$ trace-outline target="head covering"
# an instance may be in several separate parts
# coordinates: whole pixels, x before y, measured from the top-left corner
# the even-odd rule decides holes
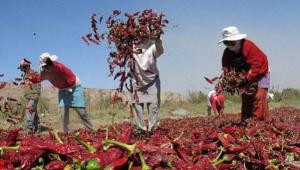
[[[59,58],[55,55],[51,55],[47,52],[43,53],[40,55],[40,67],[44,67],[43,66],[47,65],[46,60],[45,58],[49,58],[51,61],[55,61]]]
[[[227,27],[222,30],[222,34],[223,38],[219,41],[217,42],[220,43],[224,41],[235,41],[240,40],[246,38],[247,34],[241,34],[236,26],[231,26]]]
[[[25,58],[23,58],[20,62],[20,64],[18,68],[16,69],[21,69],[21,67],[23,67],[31,64],[32,63]]]

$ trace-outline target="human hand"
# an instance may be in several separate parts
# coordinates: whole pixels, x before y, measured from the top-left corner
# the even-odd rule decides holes
[[[249,86],[250,82],[246,79],[241,80],[238,84],[238,87],[241,88]]]

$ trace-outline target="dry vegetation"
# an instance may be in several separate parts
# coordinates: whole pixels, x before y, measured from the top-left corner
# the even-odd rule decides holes
[[[113,90],[90,89],[85,89],[87,104],[87,109],[96,128],[100,127],[102,125],[112,124],[113,113],[115,114],[114,121],[116,122],[125,121],[130,122],[131,118],[129,110],[129,106],[119,105],[119,107],[113,109],[111,105],[111,97],[113,93]],[[179,93],[167,92],[162,93],[162,100],[160,112],[161,118],[176,118],[171,112],[180,108],[187,111],[189,117],[200,116],[206,116],[206,94],[200,91],[191,91],[185,96],[181,96]],[[51,129],[60,129],[60,120],[58,111],[57,96],[57,89],[50,87],[44,87],[39,101],[39,105],[38,109],[41,121],[44,126]],[[287,88],[280,92],[278,91],[271,90],[275,95],[273,101],[269,101],[269,109],[272,110],[276,108],[289,106],[292,107],[300,108],[300,93],[297,89]],[[22,89],[13,85],[9,85],[0,91],[0,95],[4,97],[0,102],[3,103],[4,99],[8,96],[19,99],[19,106],[17,103],[13,103],[17,114],[21,112],[23,108],[22,105]],[[226,95],[225,108],[225,113],[238,113],[240,109],[240,97],[236,96]],[[76,129],[82,127],[80,120],[76,113],[72,112],[70,117],[71,121],[71,128]],[[15,125],[6,122],[7,115],[11,113],[2,113],[1,117],[1,121],[3,125],[3,128],[11,128],[17,126],[23,126],[22,122]]]

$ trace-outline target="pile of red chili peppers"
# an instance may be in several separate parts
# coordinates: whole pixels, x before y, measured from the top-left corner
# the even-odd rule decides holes
[[[114,79],[119,79],[119,84],[118,91],[122,92],[124,86],[130,91],[132,91],[131,80],[136,78],[135,67],[135,61],[132,55],[135,53],[134,48],[135,45],[139,45],[143,40],[148,39],[152,39],[159,38],[163,33],[164,35],[163,27],[165,27],[169,20],[164,19],[165,15],[162,13],[159,14],[154,12],[152,9],[145,9],[145,10],[132,13],[124,13],[124,16],[121,16],[121,11],[117,10],[114,10],[112,15],[107,18],[105,22],[105,28],[103,28],[103,33],[99,33],[99,32],[103,18],[101,15],[97,20],[97,15],[93,14],[91,18],[91,24],[92,32],[86,35],[81,37],[83,41],[89,45],[90,42],[99,45],[102,40],[106,39],[109,45],[111,51],[107,60],[109,65],[110,75],[114,77]],[[116,68],[118,68],[116,73],[115,70]]]
[[[232,95],[237,94],[245,94],[250,95],[255,94],[256,90],[256,85],[258,85],[254,83],[250,83],[246,80],[247,72],[238,72],[234,70],[230,71],[225,71],[218,77],[212,78],[214,79],[209,79],[206,77],[205,76],[206,81],[210,83],[211,84],[218,80],[216,85],[215,89],[220,92],[226,92]]]
[[[150,134],[142,134],[139,136],[135,136],[129,123],[123,123],[116,126],[121,133],[117,133],[112,127],[102,128],[95,131],[86,131],[82,129],[77,130],[71,133],[60,133],[51,131],[47,134],[24,135],[21,129],[4,130],[0,130],[0,169],[46,169],[75,169],[79,170],[112,169],[195,169],[203,170],[226,169],[236,169],[240,170],[253,169],[299,169],[294,162],[300,161],[300,110],[292,108],[283,108],[272,111],[271,118],[268,122],[263,122],[250,119],[242,123],[239,122],[239,115],[235,114],[226,114],[215,119],[208,117],[198,117],[179,119],[163,119],[159,128]]]

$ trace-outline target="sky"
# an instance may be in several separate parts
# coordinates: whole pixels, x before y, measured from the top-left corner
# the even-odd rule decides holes
[[[206,92],[213,87],[204,80],[204,76],[212,77],[217,76],[221,73],[221,58],[224,48],[224,44],[216,44],[222,37],[221,33],[223,28],[229,26],[237,26],[241,33],[247,34],[247,38],[251,40],[267,55],[271,70],[271,85],[276,91],[285,88],[300,88],[300,65],[299,31],[300,27],[300,0],[225,0],[104,0],[0,0],[0,7],[0,72],[5,74],[0,81],[9,81],[19,76],[20,72],[17,68],[20,60],[24,57],[31,61],[34,68],[39,70],[39,55],[44,52],[57,55],[60,61],[72,69],[80,79],[84,87],[107,89],[117,88],[118,82],[109,77],[108,65],[106,61],[109,51],[106,45],[97,46],[84,44],[80,37],[90,32],[90,18],[93,13],[106,17],[112,14],[113,9],[118,9],[123,12],[134,12],[146,9],[152,9],[156,11],[165,13],[169,23],[162,38],[165,52],[158,60],[162,91],[171,91],[185,94],[190,91],[201,91]]]

